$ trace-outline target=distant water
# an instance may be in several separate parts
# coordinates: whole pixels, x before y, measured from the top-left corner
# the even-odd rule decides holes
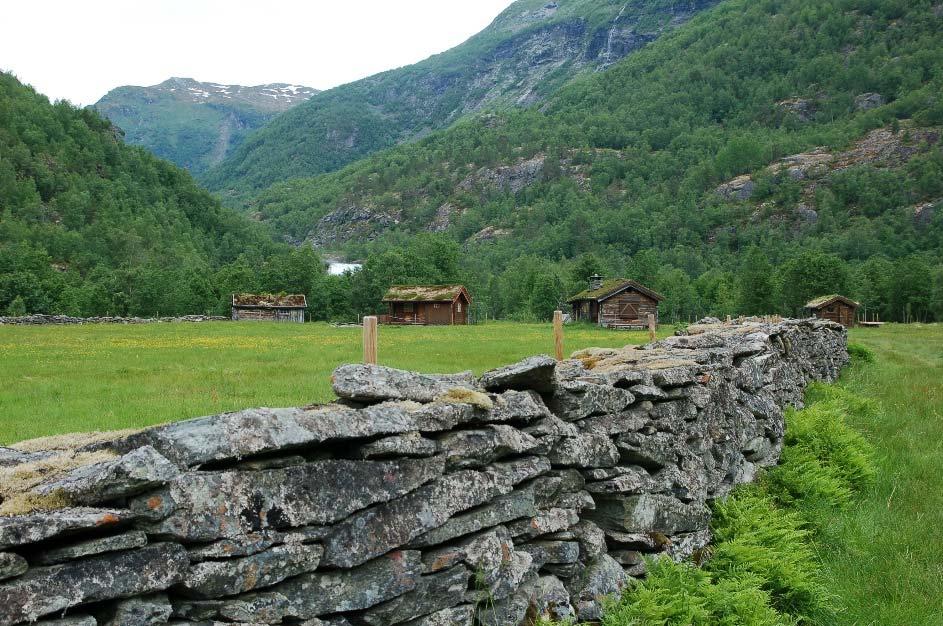
[[[328,271],[330,275],[341,275],[348,271],[353,272],[360,270],[363,266],[360,264],[343,263],[335,262],[330,262],[329,264]]]

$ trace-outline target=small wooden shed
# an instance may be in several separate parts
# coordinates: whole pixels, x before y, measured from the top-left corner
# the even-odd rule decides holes
[[[822,296],[812,300],[805,305],[805,309],[810,316],[815,318],[826,319],[839,323],[846,327],[851,327],[855,325],[856,317],[856,313],[859,303],[841,295],[833,294],[832,295]]]
[[[382,301],[388,305],[389,313],[385,321],[390,324],[411,325],[464,325],[468,323],[471,300],[469,293],[463,285],[393,285],[387,292]]]
[[[567,299],[572,307],[572,318],[578,321],[590,321],[604,327],[626,329],[641,329],[647,327],[649,314],[653,315],[658,323],[658,303],[665,299],[662,295],[632,280],[622,278],[618,279],[603,280],[601,276],[595,275],[590,278],[589,288]]]
[[[232,321],[238,321],[245,320],[304,323],[307,306],[305,295],[246,294],[232,294]]]

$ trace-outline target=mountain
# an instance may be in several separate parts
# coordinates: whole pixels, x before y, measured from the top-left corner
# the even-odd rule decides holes
[[[201,177],[209,188],[237,198],[281,180],[332,171],[376,151],[445,128],[464,116],[484,109],[535,105],[576,75],[606,67],[682,23],[717,0],[518,0],[502,13],[489,27],[459,46],[421,62],[322,92],[250,136],[230,157]]]
[[[148,87],[124,86],[112,90],[93,106],[124,131],[127,143],[146,147],[157,155],[198,174],[219,163],[245,140],[247,136],[277,115],[307,100],[319,91],[308,87],[278,83],[250,87],[199,82],[189,78],[172,78],[157,85]]]
[[[90,108],[78,109],[63,101],[53,104],[8,73],[0,73],[0,314],[38,313],[162,315],[227,311],[226,300],[233,291],[264,290],[277,291],[304,288],[323,269],[312,254],[276,245],[265,228],[220,205],[219,201],[198,186],[187,172],[143,149],[125,144],[117,127]]]
[[[291,241],[305,241],[366,260],[364,272],[395,261],[395,253],[422,232],[437,231],[462,245],[465,277],[490,317],[529,312],[538,285],[559,303],[585,267],[635,278],[669,295],[666,317],[680,320],[707,313],[797,312],[805,298],[823,293],[848,292],[888,319],[943,317],[943,52],[938,37],[943,20],[940,4],[898,0],[726,0],[602,72],[586,75],[562,88],[539,107],[480,114],[423,139],[375,154],[335,173],[273,185],[250,204],[255,215]]]

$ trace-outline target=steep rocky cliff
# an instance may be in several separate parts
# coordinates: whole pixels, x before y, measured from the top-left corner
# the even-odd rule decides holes
[[[229,85],[201,82],[188,78],[172,78],[157,85],[147,87],[125,86],[113,89],[93,106],[123,130],[128,143],[144,146],[159,156],[197,174],[219,163],[253,131],[259,128],[273,117],[308,99],[319,91],[309,87],[279,83],[254,86]]]
[[[687,0],[680,2],[661,0],[600,1],[596,0],[518,0],[502,13],[489,27],[460,46],[416,64],[380,74],[324,92],[253,135],[221,165],[203,177],[210,188],[226,194],[259,189],[280,180],[331,171],[378,150],[444,128],[463,116],[489,107],[533,105],[579,73],[608,66],[691,17],[696,12],[717,3],[713,0]]]

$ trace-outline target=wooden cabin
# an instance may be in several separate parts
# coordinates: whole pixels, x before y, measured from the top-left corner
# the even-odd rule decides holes
[[[827,319],[839,323],[846,327],[851,327],[855,325],[856,316],[856,312],[859,305],[858,303],[844,296],[834,294],[816,298],[806,304],[805,309],[809,316],[822,319]]]
[[[307,308],[306,297],[302,295],[246,294],[232,294],[232,321],[239,321],[245,320],[304,323]]]
[[[589,321],[608,328],[637,329],[647,328],[649,314],[653,314],[657,325],[658,319],[658,303],[665,299],[662,295],[632,280],[626,279],[603,280],[598,274],[590,277],[589,288],[567,299],[572,307],[572,319],[579,321]]]
[[[382,301],[388,305],[389,311],[384,323],[406,325],[464,325],[468,323],[471,298],[464,286],[460,285],[394,285],[388,290]]]

